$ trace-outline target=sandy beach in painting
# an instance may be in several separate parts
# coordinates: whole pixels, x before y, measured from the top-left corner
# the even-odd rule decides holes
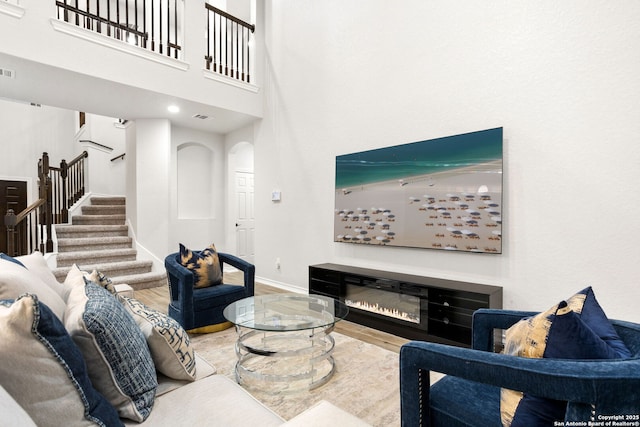
[[[438,249],[493,253],[501,253],[502,208],[501,204],[502,182],[502,160],[442,172],[351,187],[336,188],[334,240],[338,241],[365,244],[413,247],[426,247]]]

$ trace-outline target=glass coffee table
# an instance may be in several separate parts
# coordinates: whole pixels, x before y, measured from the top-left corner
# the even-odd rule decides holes
[[[345,318],[348,313],[348,307],[338,300],[318,295],[290,294],[286,293],[256,296],[243,299],[226,306],[223,313],[226,319],[235,324],[238,336],[235,349],[238,358],[235,368],[236,381],[247,388],[282,392],[316,388],[327,382],[335,372],[335,362],[332,355],[335,345],[334,338],[330,335],[334,328],[335,323]]]

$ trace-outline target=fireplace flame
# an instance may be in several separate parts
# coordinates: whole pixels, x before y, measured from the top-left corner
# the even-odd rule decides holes
[[[383,307],[376,303],[371,303],[364,301],[357,301],[345,299],[345,302],[347,306],[371,312],[385,316],[394,318],[418,324],[420,323],[420,316],[415,314],[405,312],[394,308],[392,309]]]

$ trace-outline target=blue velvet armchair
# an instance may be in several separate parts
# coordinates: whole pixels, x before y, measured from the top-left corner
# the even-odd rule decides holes
[[[255,266],[236,256],[218,252],[220,265],[224,273],[224,265],[228,264],[243,272],[243,284],[239,285],[222,283],[218,285],[202,288],[194,288],[194,274],[180,263],[180,252],[169,254],[165,259],[165,264],[170,292],[170,303],[168,307],[168,314],[177,321],[187,330],[199,330],[203,332],[210,332],[216,330],[214,326],[227,324],[226,320],[223,315],[223,309],[228,305],[238,300],[254,295],[255,281]]]
[[[444,427],[469,426],[501,426],[500,411],[500,391],[502,387],[556,400],[568,401],[565,421],[600,421],[606,416],[615,415],[637,417],[640,412],[640,324],[614,320],[610,321],[633,356],[629,359],[589,360],[547,359],[530,359],[494,353],[494,329],[507,329],[521,319],[536,314],[529,312],[487,309],[474,312],[472,349],[462,348],[427,342],[412,341],[401,347],[400,362],[401,417],[403,427],[423,426]],[[447,375],[430,387],[429,371]]]

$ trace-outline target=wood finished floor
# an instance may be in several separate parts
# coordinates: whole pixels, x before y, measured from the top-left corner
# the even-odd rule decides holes
[[[348,321],[341,321],[336,324],[335,331],[339,333],[380,347],[394,352],[399,353],[400,347],[409,340]],[[135,291],[136,298],[148,306],[166,314],[169,301],[168,286],[165,286]],[[256,282],[255,295],[262,295],[286,292],[279,288]],[[235,272],[233,273],[225,273],[225,281],[228,283],[239,283],[242,279],[241,273]]]

